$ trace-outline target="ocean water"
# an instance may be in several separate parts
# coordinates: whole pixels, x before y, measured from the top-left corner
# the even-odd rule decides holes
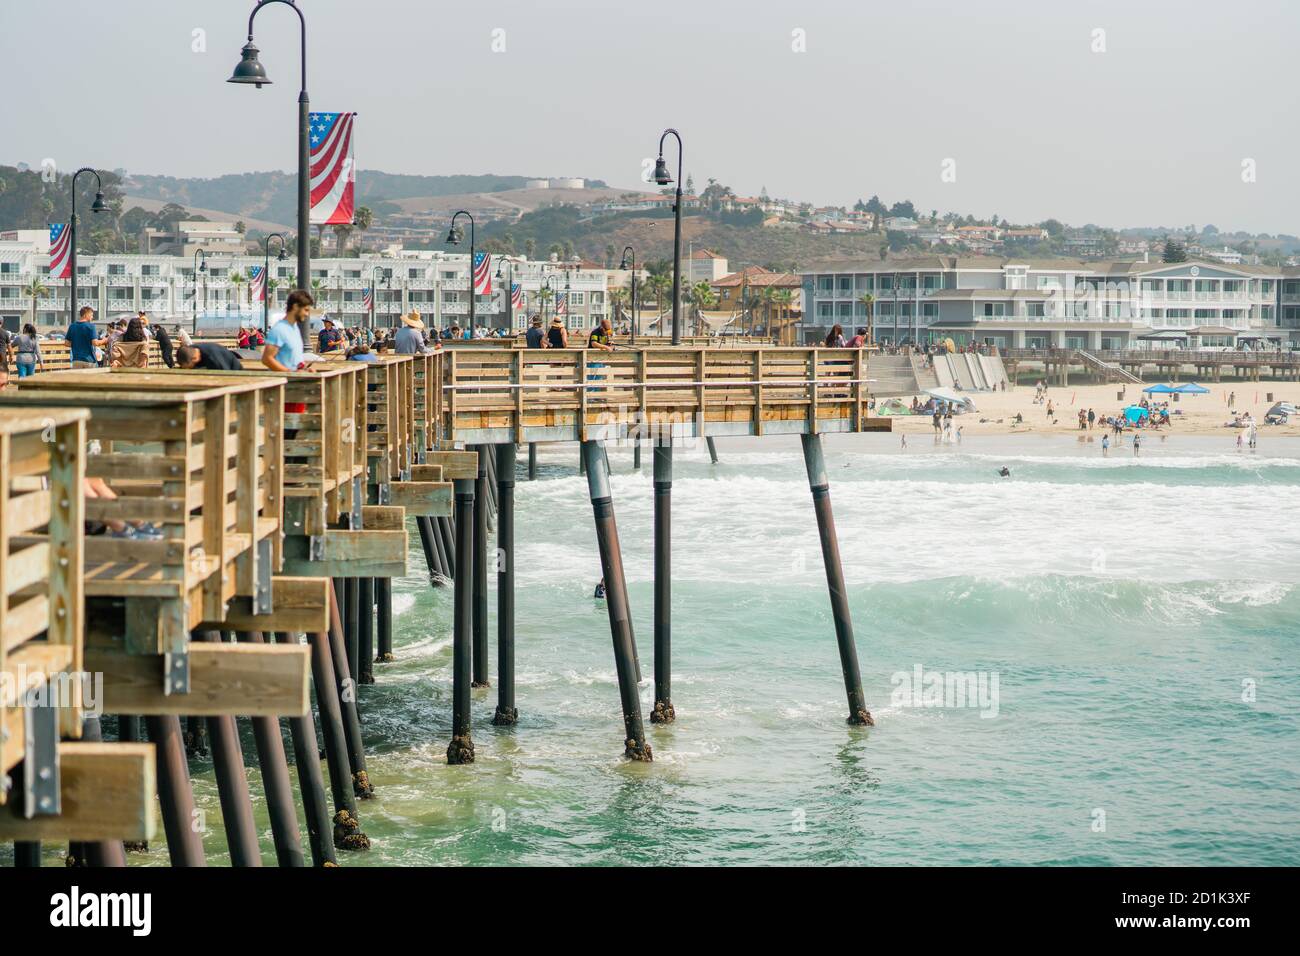
[[[989,438],[935,448],[925,439],[866,434],[826,438],[832,496],[872,728],[850,728],[815,523],[797,439],[719,442],[721,464],[712,466],[703,448],[678,452],[674,497],[674,726],[649,729],[654,763],[626,763],[606,609],[590,595],[600,575],[590,505],[574,445],[544,452],[541,480],[517,484],[517,727],[491,727],[496,688],[474,691],[475,765],[449,768],[443,755],[450,735],[451,595],[417,574],[394,584],[396,663],[375,666],[378,684],[360,689],[374,797],[359,807],[373,850],[343,858],[347,865],[466,864],[921,864],[1274,865],[1300,862],[1300,523],[1300,443],[1266,442],[1258,454],[1237,454],[1227,440],[1179,438],[1101,457],[1099,445],[1046,437]],[[632,472],[630,450],[614,449],[612,484],[643,671],[652,676],[652,493],[648,452],[643,473]],[[924,674],[970,673],[990,691],[982,706],[918,706],[900,691],[918,666]],[[227,861],[210,764],[194,762],[198,800],[207,815],[210,862]],[[165,863],[161,841],[135,863]],[[260,821],[266,827],[257,772],[249,769]],[[412,532],[411,568],[423,568],[418,536]],[[640,697],[648,714],[653,689],[647,679]]]

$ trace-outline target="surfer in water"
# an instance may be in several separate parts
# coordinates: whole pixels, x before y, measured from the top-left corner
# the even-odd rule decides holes
[[[594,594],[594,598],[599,599],[604,599],[606,596],[606,588],[605,579],[602,577],[595,588]]]
[[[1011,476],[1010,470],[1005,466],[1003,466],[998,473],[1000,477],[1006,478]]]

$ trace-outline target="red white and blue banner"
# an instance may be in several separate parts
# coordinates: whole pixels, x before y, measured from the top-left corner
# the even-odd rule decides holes
[[[253,302],[261,302],[265,300],[266,288],[266,276],[263,266],[253,266],[249,272],[249,278],[250,300]]]
[[[518,311],[523,309],[524,305],[523,291],[520,283],[516,282],[511,285],[511,305],[512,311]]]
[[[488,295],[492,294],[491,274],[490,270],[491,264],[491,256],[485,252],[475,252],[473,263],[473,289],[475,295]]]
[[[49,224],[50,235],[49,266],[49,278],[54,279],[71,279],[71,233],[66,223]]]
[[[556,303],[556,315],[563,315],[567,314],[567,292],[562,291],[557,294]]]
[[[369,288],[363,288],[362,292],[363,296],[363,310],[368,312],[372,309],[374,301],[373,294],[373,290]]]
[[[310,188],[310,224],[315,225],[353,224],[355,165],[353,155],[353,130],[356,113],[311,113],[310,117],[309,138]]]

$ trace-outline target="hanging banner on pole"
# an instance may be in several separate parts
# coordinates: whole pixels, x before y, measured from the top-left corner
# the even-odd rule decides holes
[[[310,118],[309,143],[310,189],[310,225],[349,225],[353,224],[354,208],[355,166],[353,152],[353,132],[356,113],[311,113]]]

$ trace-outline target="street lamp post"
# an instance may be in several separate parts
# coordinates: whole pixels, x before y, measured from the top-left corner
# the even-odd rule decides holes
[[[194,301],[192,331],[197,335],[197,323],[199,307],[199,274],[203,272],[203,285],[204,291],[203,308],[205,312],[207,307],[206,296],[207,287],[206,280],[206,251],[198,247],[194,254],[194,268],[193,272],[194,288]]]
[[[514,265],[513,261],[507,257],[502,257],[502,263],[498,265],[497,274],[498,279],[505,278],[504,292],[507,335],[513,333],[513,283]]]
[[[69,248],[70,252],[70,324],[76,321],[78,312],[77,224],[76,203],[77,195],[76,182],[81,174],[89,172],[95,177],[97,184],[96,196],[92,204],[92,212],[99,213],[107,211],[108,207],[104,200],[100,175],[91,167],[82,167],[73,174],[71,188],[71,211],[69,224],[70,236]]]
[[[470,221],[469,280],[469,336],[471,340],[475,337],[475,325],[476,321],[475,300],[474,264],[475,254],[475,222],[473,216],[465,210],[458,210],[452,218],[446,242],[452,245],[459,245],[461,237],[456,228],[456,222],[459,217],[464,216]]]
[[[377,326],[376,318],[377,308],[378,281],[375,274],[379,273],[386,287],[391,291],[391,269],[381,267],[377,265],[372,265],[371,288],[372,296],[370,314],[370,324],[373,331]]]
[[[269,284],[270,279],[269,272],[269,246],[271,238],[279,238],[280,246],[277,261],[282,261],[286,259],[286,238],[280,233],[274,232],[267,235],[264,240],[263,299],[264,304],[263,327],[263,335],[267,333],[269,326],[269,301],[271,288]]]
[[[546,311],[548,300],[553,296],[554,292],[551,282],[554,274],[545,274],[539,284],[539,296],[542,300],[541,305],[541,312],[543,320],[543,325],[546,329],[546,322],[547,318]],[[543,289],[547,290],[550,295],[546,296],[540,295]]]
[[[637,329],[637,272],[635,251],[630,244],[624,248],[620,265],[620,270],[628,268],[629,262],[632,271],[631,284],[631,300],[630,305],[632,313],[630,344],[635,345]]]
[[[665,138],[670,134],[676,139],[678,147],[678,171],[674,207],[674,263],[673,286],[672,345],[679,345],[681,341],[680,308],[682,191],[681,184],[683,151],[681,137],[675,129],[669,128],[664,131],[659,142],[659,151],[653,176],[656,183],[661,186],[674,182],[663,157],[663,146]]]
[[[248,19],[248,41],[241,51],[242,59],[227,82],[253,85],[259,89],[270,82],[264,66],[258,58],[259,50],[254,43],[253,25],[255,17],[264,7],[274,3],[285,3],[293,9],[300,21],[301,81],[299,99],[297,227],[297,273],[300,286],[305,287],[310,284],[310,237],[309,100],[306,81],[306,28],[303,13],[293,0],[258,0]]]

